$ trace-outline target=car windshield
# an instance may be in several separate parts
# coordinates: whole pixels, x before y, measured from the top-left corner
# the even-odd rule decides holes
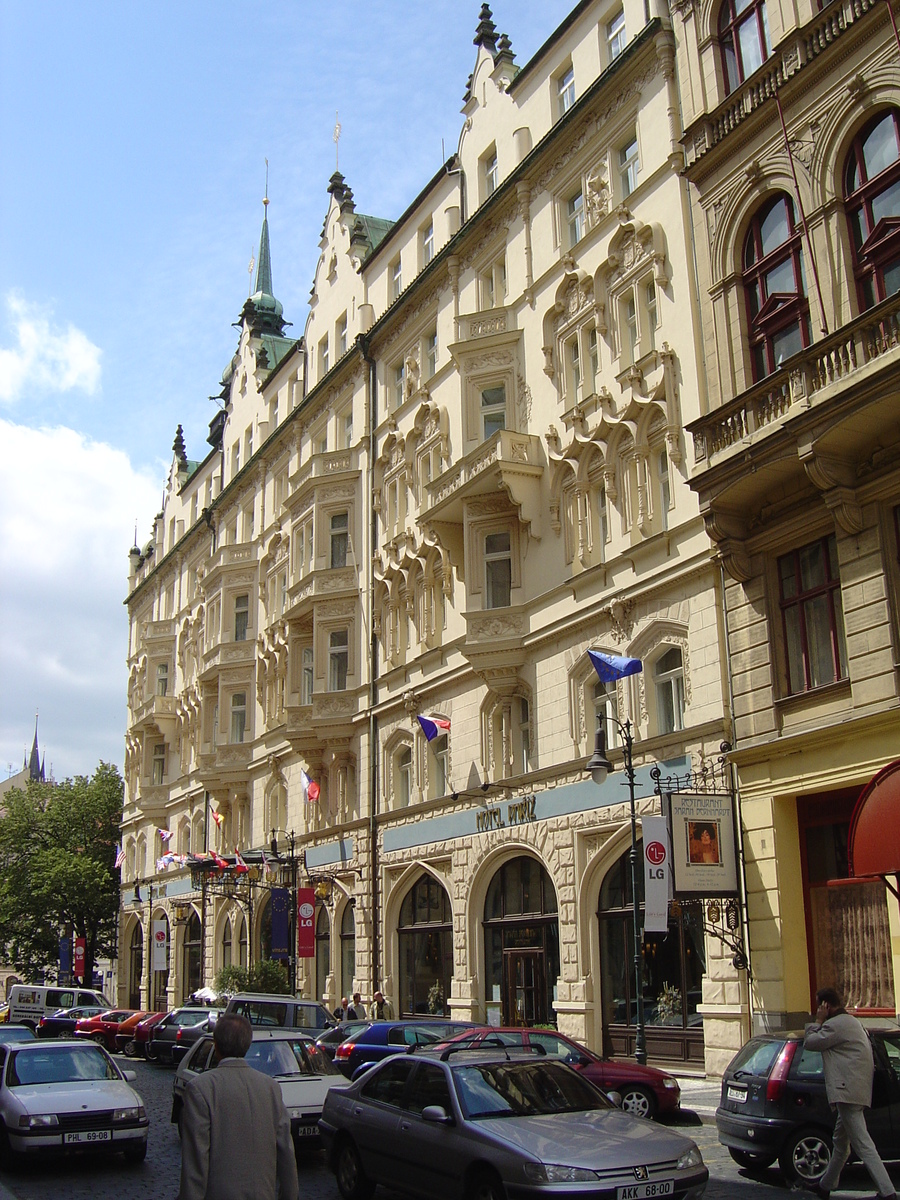
[[[471,1065],[461,1065],[453,1069],[453,1075],[462,1107],[468,1118],[489,1118],[505,1116],[525,1116],[612,1108],[610,1102],[593,1086],[569,1068],[560,1063],[528,1061]]]
[[[42,1048],[38,1050],[19,1050],[11,1052],[7,1072],[7,1083],[10,1088],[38,1084],[54,1084],[95,1080],[117,1080],[121,1078],[114,1064],[99,1047],[93,1045]]]
[[[299,1039],[285,1039],[281,1040],[252,1042],[245,1058],[251,1067],[269,1076],[333,1074],[337,1072],[320,1048]]]

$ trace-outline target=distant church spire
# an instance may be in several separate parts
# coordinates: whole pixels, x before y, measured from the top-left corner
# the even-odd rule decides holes
[[[41,759],[38,743],[38,715],[36,714],[34,738],[30,755],[27,766],[29,774],[29,780],[37,782],[45,782],[45,774],[44,765]]]

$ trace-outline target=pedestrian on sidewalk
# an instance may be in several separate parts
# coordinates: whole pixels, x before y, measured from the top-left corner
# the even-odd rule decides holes
[[[390,1001],[386,999],[381,989],[374,992],[373,1001],[369,1010],[369,1018],[373,1020],[394,1020],[394,1010]]]
[[[816,994],[817,1008],[814,1021],[806,1026],[804,1046],[822,1053],[828,1102],[837,1113],[831,1158],[821,1181],[807,1189],[825,1200],[837,1185],[851,1148],[865,1166],[877,1189],[879,1200],[897,1200],[896,1192],[866,1126],[864,1109],[871,1106],[874,1071],[874,1060],[871,1044],[859,1020],[847,1013],[837,992],[831,988],[822,988]]]
[[[299,1182],[288,1113],[285,1108],[280,1087],[275,1080],[250,1067],[244,1058],[252,1040],[252,1028],[245,1016],[221,1015],[216,1024],[213,1037],[216,1066],[187,1083],[181,1121],[182,1153],[181,1182],[178,1200],[299,1200]]]

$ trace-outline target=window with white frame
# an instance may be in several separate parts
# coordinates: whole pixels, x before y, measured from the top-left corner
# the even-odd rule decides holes
[[[506,303],[507,291],[506,257],[504,253],[482,271],[479,276],[480,294],[479,300],[481,309],[486,310],[502,306]]]
[[[342,440],[344,449],[351,449],[353,442],[353,410],[351,404],[344,412],[341,417]]]
[[[404,746],[398,752],[395,759],[396,779],[396,806],[402,808],[408,807],[411,802],[413,793],[413,758],[411,746]]]
[[[238,692],[231,695],[231,710],[230,743],[235,744],[243,743],[245,737],[247,709],[245,692]]]
[[[481,408],[482,434],[483,440],[487,440],[499,431],[506,428],[506,390],[504,384],[500,384],[482,389],[481,394]]]
[[[639,151],[636,133],[632,132],[618,150],[618,161],[622,198],[627,198],[637,187],[637,179],[640,169]]]
[[[598,333],[596,327],[592,326],[587,330],[588,338],[587,358],[588,374],[587,382],[590,387],[590,394],[596,394],[600,367],[600,353]]]
[[[431,798],[437,798],[448,794],[450,790],[449,736],[444,734],[437,737],[428,743],[431,758],[430,785],[429,789]]]
[[[484,199],[489,198],[497,188],[499,179],[498,166],[498,160],[496,146],[492,146],[482,160],[482,166],[484,190]]]
[[[333,692],[346,690],[349,664],[349,631],[345,629],[331,631],[329,635],[328,656],[328,671],[329,691]]]
[[[629,366],[656,349],[659,320],[657,289],[652,274],[647,274],[629,284],[619,295],[620,351],[622,366]]]
[[[152,754],[151,775],[151,781],[154,786],[160,786],[163,784],[166,771],[166,746],[165,742],[154,743]]]
[[[269,433],[271,434],[278,427],[279,421],[279,405],[277,393],[269,402],[269,414],[268,418],[269,424]]]
[[[244,543],[253,541],[255,526],[255,505],[252,500],[244,509],[242,515],[242,533]]]
[[[653,450],[653,465],[655,473],[655,490],[659,513],[659,524],[663,530],[668,529],[668,515],[671,504],[671,487],[668,450],[664,447]]]
[[[611,746],[617,746],[619,738],[617,722],[618,716],[618,703],[617,684],[613,681],[605,682],[595,678],[592,683],[592,689],[593,729],[588,730],[588,741],[590,746],[593,733],[601,722],[606,732],[606,745]]]
[[[566,200],[566,240],[568,248],[572,248],[584,237],[585,227],[584,196],[580,186],[578,190]]]
[[[437,370],[438,348],[438,341],[437,328],[433,327],[426,335],[424,341],[424,358],[426,378],[431,378],[436,374]]]
[[[329,372],[329,340],[327,335],[319,341],[319,374],[320,378]]]
[[[304,646],[301,651],[301,660],[300,701],[301,705],[309,705],[313,703],[314,680],[314,655],[312,646]]]
[[[236,476],[240,471],[241,455],[240,441],[236,441],[232,447],[232,477]]]
[[[167,663],[158,663],[156,669],[156,695],[160,697],[165,697],[168,692],[168,683],[169,669]]]
[[[436,439],[421,449],[418,460],[419,494],[420,503],[427,499],[427,486],[441,475],[443,468],[443,462],[440,441]]]
[[[485,607],[491,609],[510,606],[512,572],[511,551],[511,538],[508,530],[486,533],[484,539],[485,588]]]
[[[656,700],[657,733],[665,734],[681,730],[684,726],[684,713],[685,695],[682,650],[677,647],[670,647],[656,661],[653,666],[653,678]]]
[[[337,359],[347,352],[348,345],[348,319],[346,312],[341,315],[336,326],[336,335]]]
[[[520,696],[513,700],[517,710],[516,716],[517,720],[515,754],[515,773],[528,773],[531,769],[531,717],[529,701],[526,697]]]
[[[249,594],[241,594],[234,597],[234,642],[245,641],[247,637],[249,622]]]
[[[565,343],[565,360],[567,388],[568,393],[576,399],[580,398],[582,381],[581,370],[581,362],[579,346],[579,335],[577,331]]]
[[[249,463],[253,453],[253,429],[251,425],[245,430],[244,441],[244,459],[245,463]]]
[[[402,290],[402,281],[401,260],[399,256],[390,263],[391,299],[398,298]]]
[[[331,514],[330,522],[330,569],[337,569],[344,568],[347,564],[349,536],[349,514],[345,512]]]
[[[390,382],[391,390],[391,403],[393,410],[398,408],[404,403],[405,369],[405,365],[402,360],[391,367],[391,378]]]
[[[328,450],[328,434],[327,425],[313,436],[313,453],[320,455],[326,454]]]
[[[605,548],[610,536],[609,513],[609,503],[605,484],[601,483],[596,490],[597,538],[601,555],[605,558]]]
[[[313,545],[313,536],[312,520],[311,518],[296,527],[293,534],[293,560],[294,578],[299,579],[306,573],[311,564]]]
[[[624,10],[620,8],[606,24],[606,38],[608,59],[611,63],[621,54],[625,47],[626,41],[625,18]]]
[[[563,116],[575,104],[575,83],[573,67],[569,64],[557,78],[557,93],[558,115]]]
[[[427,266],[434,258],[435,248],[434,225],[432,220],[421,230],[421,245],[422,263],[423,267]]]

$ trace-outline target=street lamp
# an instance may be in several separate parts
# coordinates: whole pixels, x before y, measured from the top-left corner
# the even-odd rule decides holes
[[[601,786],[614,768],[607,756],[605,721],[611,721],[619,731],[623,745],[623,764],[629,790],[631,837],[630,861],[633,908],[634,957],[634,979],[636,1006],[636,1036],[634,1056],[639,1065],[646,1065],[647,1057],[643,988],[641,920],[638,887],[639,879],[632,726],[630,721],[621,722],[616,718],[598,711],[594,750],[586,766],[594,783]],[[609,655],[594,651],[587,652],[601,682],[611,682],[638,672],[643,668],[640,660]]]
[[[277,836],[280,832],[289,838],[290,854],[290,870],[291,888],[290,919],[289,985],[291,994],[296,994],[297,940],[296,922],[297,918],[297,864],[295,854],[295,836],[294,831],[272,828],[270,847],[273,857],[280,859]]]

